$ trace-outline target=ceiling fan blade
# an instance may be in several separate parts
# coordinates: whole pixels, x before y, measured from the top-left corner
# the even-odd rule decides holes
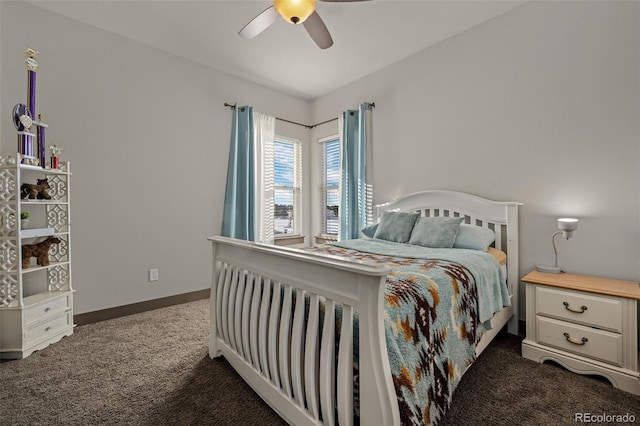
[[[275,9],[273,5],[259,14],[241,29],[238,34],[242,37],[246,39],[252,38],[256,36],[265,30],[276,21],[279,15]]]
[[[326,26],[321,18],[315,10],[304,22],[303,24],[308,33],[316,44],[322,49],[326,49],[332,46],[333,42],[332,38]]]

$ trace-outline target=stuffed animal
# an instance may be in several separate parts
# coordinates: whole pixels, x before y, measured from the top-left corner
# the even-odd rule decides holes
[[[22,267],[25,269],[30,266],[30,257],[37,257],[37,265],[42,266],[47,266],[50,264],[49,257],[49,250],[52,244],[58,244],[62,241],[56,237],[48,237],[48,238],[38,243],[32,244],[22,244]]]
[[[30,199],[44,199],[48,200],[51,199],[51,195],[47,191],[50,187],[49,183],[47,178],[43,179],[38,179],[36,184],[30,184],[26,183],[22,184],[21,189],[21,200],[27,197]]]

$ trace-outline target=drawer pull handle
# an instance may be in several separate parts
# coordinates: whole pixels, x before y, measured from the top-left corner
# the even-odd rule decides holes
[[[564,301],[563,304],[566,310],[576,313],[583,313],[588,309],[587,306],[584,305],[579,308],[581,309],[575,309],[570,307],[568,302]]]
[[[50,311],[52,309],[49,307],[45,308],[44,311],[45,313]]]
[[[47,332],[51,330],[53,328],[49,326],[47,327],[46,327],[44,331]]]
[[[583,346],[581,345],[585,345],[588,341],[589,340],[585,337],[584,337],[579,341],[578,341],[571,339],[569,333],[564,332],[563,334],[567,341],[573,344]]]

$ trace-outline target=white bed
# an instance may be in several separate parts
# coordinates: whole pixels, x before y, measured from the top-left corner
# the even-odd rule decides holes
[[[359,411],[361,424],[400,424],[400,416],[387,353],[383,323],[385,278],[391,270],[383,265],[349,261],[343,258],[215,236],[210,238],[213,248],[213,276],[211,294],[211,328],[209,351],[210,357],[224,356],[249,385],[284,419],[291,424],[353,424],[353,321],[349,320],[357,311],[359,319]],[[420,211],[422,216],[463,216],[468,224],[492,229],[496,235],[495,247],[507,254],[507,284],[512,304],[492,317],[492,329],[485,332],[474,351],[479,355],[505,324],[510,333],[517,334],[518,322],[518,202],[497,202],[458,192],[433,190],[411,194],[375,207],[378,217],[385,211]],[[341,305],[342,315],[339,350],[336,354],[334,308]],[[309,303],[295,303],[295,297],[306,297]]]

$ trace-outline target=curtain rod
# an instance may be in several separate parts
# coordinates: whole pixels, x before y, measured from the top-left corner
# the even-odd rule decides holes
[[[322,125],[336,120],[339,118],[333,118],[317,124],[309,125],[304,124],[277,117],[275,117],[275,119],[297,125],[302,126],[308,129],[312,129],[320,125]],[[236,105],[231,104],[224,102],[224,106],[233,109],[237,108],[236,107]],[[374,102],[370,102],[369,104],[371,108],[375,108],[375,104]]]

